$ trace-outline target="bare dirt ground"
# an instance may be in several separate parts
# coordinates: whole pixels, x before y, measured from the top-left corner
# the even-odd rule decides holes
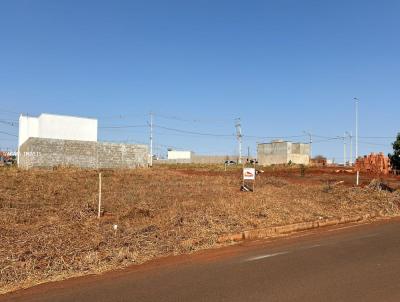
[[[217,246],[217,239],[220,235],[250,229],[328,218],[379,212],[385,215],[400,215],[399,177],[392,177],[384,180],[394,191],[381,190],[378,185],[367,186],[375,176],[363,174],[362,181],[363,187],[354,187],[354,174],[335,168],[308,168],[302,176],[299,168],[269,168],[259,175],[256,184],[256,191],[252,193],[239,191],[241,170],[230,166],[226,172],[221,166],[179,166],[161,166],[150,169],[115,171],[103,171],[103,185],[102,196],[104,211],[101,220],[97,219],[98,172],[69,169],[23,171],[16,169],[0,169],[0,293],[34,285],[42,282],[109,270],[142,263],[150,259],[170,255],[187,253]]]

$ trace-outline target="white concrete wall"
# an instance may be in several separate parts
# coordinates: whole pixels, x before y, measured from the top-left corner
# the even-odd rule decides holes
[[[39,138],[61,139],[68,140],[91,141],[97,141],[97,120],[93,119],[77,117],[46,114],[39,115]]]
[[[182,160],[188,159],[190,160],[192,156],[192,152],[190,151],[184,151],[170,150],[172,151],[168,151],[168,155],[167,156],[168,160]]]
[[[39,135],[39,119],[35,117],[30,117],[21,115],[19,119],[19,129],[18,144],[18,148],[30,137],[38,137]]]
[[[19,139],[18,148],[29,138],[32,137],[69,140],[90,141],[97,141],[97,126],[98,124],[96,119],[83,118],[79,117],[65,116],[49,114],[42,114],[38,117],[34,117],[20,116],[19,123]]]

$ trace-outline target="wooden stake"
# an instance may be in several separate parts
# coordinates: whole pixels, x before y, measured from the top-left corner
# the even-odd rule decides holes
[[[98,204],[98,217],[100,220],[101,212],[101,206],[102,190],[102,176],[100,171],[99,176],[99,187]]]
[[[253,183],[253,193],[255,189],[255,184],[257,176],[256,163],[255,159],[254,162],[254,174],[255,172]]]

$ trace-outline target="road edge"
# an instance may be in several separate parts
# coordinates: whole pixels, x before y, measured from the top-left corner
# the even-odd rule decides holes
[[[348,216],[344,216],[340,218],[333,218],[321,219],[314,221],[297,223],[286,225],[255,229],[242,231],[242,232],[225,235],[220,236],[217,240],[217,243],[237,242],[239,241],[259,239],[278,237],[289,234],[309,230],[331,226],[353,223],[362,223],[371,220],[385,219],[399,217],[400,215],[386,215],[382,213],[374,213],[376,212],[362,215]]]

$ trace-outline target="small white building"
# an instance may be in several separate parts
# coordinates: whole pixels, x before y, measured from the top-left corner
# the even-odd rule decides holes
[[[21,115],[19,119],[19,135],[18,148],[30,137],[38,138],[61,139],[68,140],[91,141],[97,141],[97,129],[98,123],[97,119],[68,116],[49,114],[44,113],[37,117],[33,117]]]
[[[184,151],[172,150],[168,150],[168,152],[167,156],[168,160],[191,160],[192,156],[193,156],[193,152],[191,151]]]
[[[21,115],[19,119],[18,151],[23,143],[27,141],[30,138],[40,138],[55,139],[79,141],[84,141],[97,142],[97,133],[98,123],[97,119],[68,116],[49,114],[44,113],[37,117],[33,117]]]

